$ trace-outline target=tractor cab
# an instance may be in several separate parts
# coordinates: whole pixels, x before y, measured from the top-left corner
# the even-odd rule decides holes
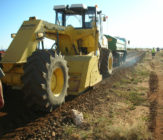
[[[55,24],[66,27],[69,26],[71,26],[76,29],[90,29],[95,28],[98,30],[99,36],[99,43],[100,43],[102,47],[104,43],[102,42],[105,42],[105,46],[107,46],[106,41],[107,43],[106,39],[104,39],[103,30],[103,22],[107,21],[106,20],[106,18],[104,14],[101,13],[103,12],[99,10],[97,6],[87,6],[83,4],[72,4],[71,6],[67,5],[67,6],[64,5],[54,6],[54,9],[56,12]],[[106,40],[104,41],[102,40]]]
[[[63,5],[58,6],[54,6],[54,10],[56,11],[56,15],[55,24],[57,24],[63,26],[68,26],[70,25],[74,27],[75,28],[91,28],[94,26],[92,25],[97,25],[100,20],[100,11],[98,12],[96,7],[87,7],[86,5],[80,4],[72,4],[69,8],[68,4],[67,6]],[[96,22],[95,20],[96,18]]]

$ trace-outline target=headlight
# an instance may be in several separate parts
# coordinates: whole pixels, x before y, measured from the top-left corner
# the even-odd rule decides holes
[[[44,33],[42,32],[40,32],[36,34],[36,38],[38,39],[42,39],[44,37]]]
[[[16,34],[14,32],[12,35],[11,33],[11,38],[15,38]]]

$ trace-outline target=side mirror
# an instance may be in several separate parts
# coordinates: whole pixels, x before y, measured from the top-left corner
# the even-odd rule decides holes
[[[103,20],[104,23],[106,21],[106,17],[104,15]]]
[[[107,22],[106,21],[108,17],[109,16],[105,16],[104,14],[103,18],[103,22]]]
[[[97,14],[101,14],[103,12],[101,11],[97,11]]]
[[[14,34],[13,32],[11,35],[11,38],[15,38],[16,36],[15,32]]]
[[[130,44],[130,40],[128,40],[128,44]]]

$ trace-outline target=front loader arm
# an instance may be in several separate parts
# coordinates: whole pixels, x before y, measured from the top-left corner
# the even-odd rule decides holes
[[[28,56],[30,56],[36,49],[38,42],[38,40],[36,38],[36,33],[41,29],[43,25],[43,21],[39,20],[30,20],[28,21],[24,21],[24,22],[17,33],[15,37],[11,43],[5,54],[5,55],[2,60],[1,63],[22,63],[26,62]]]

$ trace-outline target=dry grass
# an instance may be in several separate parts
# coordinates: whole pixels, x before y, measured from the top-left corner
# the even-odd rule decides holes
[[[113,84],[112,88],[108,89],[105,89],[104,93],[106,94],[106,98],[100,99],[98,104],[95,109],[89,112],[83,112],[85,121],[85,125],[78,127],[72,124],[70,125],[65,125],[64,129],[65,131],[65,136],[69,139],[86,139],[90,140],[95,139],[103,140],[101,139],[114,140],[145,140],[152,139],[152,133],[148,130],[149,112],[148,102],[147,99],[148,87],[144,87],[142,86],[148,84],[148,80],[150,72],[148,68],[143,64],[149,64],[149,60],[145,57],[144,61],[136,66],[134,71],[128,73],[126,77],[122,79],[118,82]]]
[[[159,54],[159,56],[161,64],[160,65],[163,70],[163,52],[162,50]]]
[[[109,126],[110,128],[110,132],[108,138],[114,140],[122,140],[120,139],[129,140],[137,140],[148,139],[152,136],[151,135],[148,130],[148,128],[145,122],[141,120],[136,120],[131,124],[133,125],[126,123],[122,122],[124,121],[119,122],[119,124],[115,124],[111,126]]]

